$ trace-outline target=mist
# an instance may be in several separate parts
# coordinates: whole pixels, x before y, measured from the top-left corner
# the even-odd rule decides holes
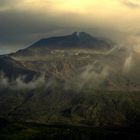
[[[62,87],[65,90],[74,90],[79,92],[83,90],[89,89],[90,90],[117,90],[121,89],[126,90],[128,82],[129,81],[133,82],[136,86],[137,83],[139,88],[140,83],[135,81],[134,77],[138,77],[138,76],[136,72],[138,72],[137,67],[139,67],[139,57],[136,56],[137,53],[129,43],[130,46],[125,47],[122,45],[118,45],[114,44],[116,45],[111,49],[106,52],[94,51],[86,50],[81,52],[87,55],[96,56],[95,59],[94,59],[78,69],[78,72],[74,73],[70,78],[58,79],[56,74],[49,75],[49,77],[47,77],[45,73],[38,77],[34,77],[32,80],[27,83],[24,82],[24,76],[20,76],[14,80],[13,79],[10,83],[8,79],[8,78],[5,77],[3,73],[1,73],[0,82],[1,87],[6,87],[18,89],[35,89],[42,86],[43,87],[47,89],[50,88]],[[136,87],[131,86],[131,90],[136,90]],[[122,83],[118,82],[117,84],[116,81],[121,81]],[[71,53],[76,53],[71,50],[72,51]],[[109,89],[111,85],[112,89]],[[122,87],[121,88],[122,85],[126,85]],[[77,52],[80,53],[80,50]],[[137,76],[134,75],[136,74]],[[70,53],[70,49],[69,52]]]
[[[43,87],[46,83],[45,79],[45,75],[43,73],[41,76],[37,77],[35,77],[29,82],[28,83],[24,81],[24,76],[20,76],[15,79],[11,81],[9,81],[9,79],[5,76],[3,72],[1,72],[0,75],[0,88],[4,88],[15,89],[22,89],[20,90],[29,89],[35,89],[41,87]]]

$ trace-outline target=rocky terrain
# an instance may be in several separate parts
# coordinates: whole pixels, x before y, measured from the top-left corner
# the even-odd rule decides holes
[[[140,76],[139,72],[140,68],[140,55],[136,52],[126,47],[121,47],[109,40],[96,38],[86,33],[74,33],[70,35],[59,37],[54,37],[40,40],[28,47],[11,54],[0,56],[0,69],[1,73],[0,80],[0,117],[10,120],[15,120],[27,122],[50,123],[72,124],[79,125],[90,125],[98,127],[102,127],[115,126],[119,127],[124,126],[139,126],[140,110],[140,103],[139,105],[140,97]]]

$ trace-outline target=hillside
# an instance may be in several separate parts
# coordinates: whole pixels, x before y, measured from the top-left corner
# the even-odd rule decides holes
[[[91,125],[97,127],[120,127],[139,126],[140,122],[139,118],[140,116],[140,106],[139,102],[140,98],[140,76],[139,72],[140,64],[140,57],[138,53],[133,50],[130,51],[127,47],[120,47],[111,43],[106,40],[102,40],[98,38],[94,38],[88,34],[84,33],[75,33],[71,35],[60,37],[52,37],[36,43],[23,50],[4,56],[0,56],[0,69],[5,76],[0,78],[10,78],[9,82],[5,87],[1,86],[0,91],[0,117],[13,121],[33,122],[44,123],[56,123],[73,125]],[[25,76],[26,74],[25,80],[18,81],[19,77]]]
[[[2,75],[3,73],[3,76],[8,78],[8,79],[12,81],[13,80],[17,80],[15,79],[21,76],[25,82],[28,82],[32,80],[35,76],[39,75],[40,74],[34,71],[32,71],[22,65],[20,62],[13,59],[7,56],[0,56],[0,71]]]
[[[42,39],[36,42],[30,46],[22,50],[17,51],[17,52],[12,54],[12,56],[20,56],[18,57],[25,56],[39,56],[37,55],[45,56],[47,54],[53,53],[53,50],[57,50],[74,49],[86,49],[103,50],[108,50],[112,48],[114,44],[114,43],[108,40],[96,38],[91,36],[90,34],[84,32],[80,32],[79,34],[76,32],[72,33],[74,34],[64,36],[56,37],[52,37],[44,39]]]

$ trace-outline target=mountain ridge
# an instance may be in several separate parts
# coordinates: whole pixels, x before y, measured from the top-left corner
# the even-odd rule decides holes
[[[34,43],[30,46],[24,49],[20,50],[15,53],[12,53],[11,56],[18,56],[22,55],[26,56],[33,55],[38,55],[51,53],[51,50],[58,49],[88,49],[103,50],[107,50],[111,49],[114,45],[114,43],[110,41],[105,39],[101,39],[94,37],[87,33],[83,32],[78,32],[80,33],[75,32],[69,35],[60,36],[54,37],[45,38],[41,39],[38,41]]]
[[[63,44],[65,48],[66,47],[68,46],[73,48],[72,44],[73,45],[76,47],[82,47],[80,46],[82,42],[83,44],[84,42],[84,45],[88,45],[88,44],[85,43],[90,43],[88,42],[86,41],[92,41],[93,44],[94,40],[96,44],[97,41],[103,42],[102,41],[105,43],[107,43],[107,41],[103,39],[100,39],[96,37],[94,37],[87,33],[83,32],[78,32],[80,33],[75,32],[69,35],[59,36],[58,36],[46,38],[41,39],[30,46],[31,47],[40,46],[38,47],[43,47],[43,45],[48,45],[49,48],[49,45],[62,45],[63,47]],[[88,47],[93,47],[94,49],[94,46],[84,46],[85,47],[90,48]],[[68,44],[69,43],[71,44]],[[92,44],[89,44],[90,45]]]
[[[4,84],[0,84],[0,117],[6,118],[12,120],[27,122],[49,123],[84,124],[100,127],[117,126],[117,127],[124,126],[139,125],[140,107],[140,81],[139,77],[140,65],[140,56],[134,52],[129,51],[127,47],[119,48],[117,45],[115,49],[104,50],[102,46],[102,40],[100,46],[97,42],[101,39],[96,39],[89,35],[84,33],[76,34],[78,33],[73,33],[72,35],[59,38],[54,38],[49,42],[51,47],[53,40],[57,40],[53,43],[60,44],[52,49],[48,47],[37,47],[34,46],[27,49],[21,50],[19,52],[12,55],[11,54],[0,57],[0,68],[11,80],[14,76],[15,81],[9,82],[6,85],[4,80]],[[96,51],[95,46],[89,49],[85,46],[78,47],[77,42],[80,38],[84,44],[94,41],[93,42],[102,50]],[[62,45],[63,44],[68,44],[71,42],[76,45],[71,49]],[[25,75],[30,82],[25,82],[19,79]],[[40,76],[36,78],[37,73],[40,73]],[[61,43],[62,48],[58,48]]]

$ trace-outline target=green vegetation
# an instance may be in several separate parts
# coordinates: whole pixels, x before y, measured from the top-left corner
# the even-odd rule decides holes
[[[0,94],[0,116],[11,120],[22,121],[34,122],[45,123],[57,123],[75,125],[88,125],[98,127],[123,127],[140,126],[140,92],[128,92],[120,91],[122,92],[116,91],[109,92],[95,91],[81,91],[65,90],[59,85],[53,84],[54,87],[39,87],[35,89],[28,89],[24,90],[20,89],[7,89],[9,88],[3,89],[1,87]]]

